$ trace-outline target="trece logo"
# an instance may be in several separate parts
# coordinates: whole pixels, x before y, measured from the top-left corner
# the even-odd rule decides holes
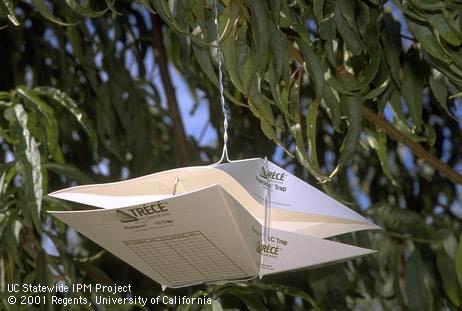
[[[165,202],[154,202],[156,203],[151,203],[145,204],[140,207],[138,207],[132,208],[127,210],[126,213],[132,216],[137,218],[150,215],[164,213],[164,212],[168,212],[167,203]]]
[[[263,167],[261,167],[260,177],[267,179],[270,179],[276,181],[284,181],[285,175],[285,173],[280,173],[276,171],[265,170],[265,168]]]
[[[269,257],[276,257],[278,256],[280,251],[281,251],[281,247],[277,246],[278,245],[267,244],[261,243],[260,240],[257,244],[256,250],[259,254],[271,256]]]

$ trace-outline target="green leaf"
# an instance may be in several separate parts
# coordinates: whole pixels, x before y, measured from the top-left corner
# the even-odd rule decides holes
[[[264,0],[249,0],[249,4],[252,15],[250,20],[252,25],[252,31],[253,39],[255,43],[255,51],[257,63],[257,69],[262,70],[266,67],[267,62],[270,39],[270,22],[268,16],[268,11],[265,4]]]
[[[14,8],[14,4],[12,0],[3,0],[3,3],[6,8],[8,12],[7,18],[16,26],[19,26],[20,24],[17,19],[15,15]]]
[[[390,84],[390,79],[388,78],[379,86],[369,91],[363,98],[365,100],[374,100],[387,90]]]
[[[374,79],[379,71],[383,55],[379,52],[377,53],[370,53],[370,60],[364,71],[360,73],[360,75],[358,79],[358,83],[353,83],[351,86],[346,83],[348,88],[353,91],[358,91],[363,92]]]
[[[321,103],[325,104],[326,108],[326,109],[334,127],[334,129],[338,132],[342,132],[341,128],[340,127],[341,122],[340,101],[337,93],[337,97],[334,93],[335,92],[330,86],[326,85],[324,88],[324,92],[323,96],[321,100]]]
[[[407,61],[404,66],[404,79],[402,87],[402,94],[408,105],[411,117],[418,132],[421,130],[422,122],[422,113],[423,109],[422,102],[422,97],[423,81],[421,75],[414,71],[413,66]]]
[[[462,92],[455,94],[450,96],[449,98],[451,99],[458,98],[462,97]]]
[[[324,0],[314,0],[313,3],[313,12],[318,23],[320,23],[323,19],[323,14]]]
[[[28,89],[22,86],[18,86],[16,90],[19,95],[25,100],[26,104],[32,105],[32,109],[37,111],[45,118],[41,119],[44,123],[46,135],[46,140],[49,151],[53,157],[54,160],[58,162],[64,162],[63,156],[60,149],[59,142],[59,128],[57,120],[54,116],[53,109],[39,97],[37,93],[33,90]]]
[[[64,26],[70,26],[75,25],[78,23],[76,22],[72,23],[64,22],[60,19],[54,16],[54,15],[50,9],[44,1],[45,0],[32,0],[33,3],[37,10],[42,16],[51,21],[57,24]]]
[[[209,44],[199,39],[199,38],[192,34],[183,26],[177,21],[170,10],[168,3],[164,0],[141,0],[142,3],[154,14],[159,14],[163,21],[173,28],[177,32],[181,34],[187,35],[192,40],[199,45],[203,47],[208,46]],[[151,1],[155,9],[154,11],[151,5]]]
[[[401,248],[396,243],[392,243],[390,258],[390,264],[392,272],[393,278],[393,288],[394,292],[397,297],[399,303],[404,306],[405,304],[402,288],[401,282],[402,276],[402,272],[400,268],[402,267],[402,259]]]
[[[330,16],[326,17],[322,20],[320,21],[319,26],[319,33],[321,38],[325,40],[335,40],[336,38],[337,30],[335,20],[335,16],[336,15],[332,14]]]
[[[439,240],[437,244],[437,247],[442,247],[446,253],[450,256],[450,258],[454,260],[456,256],[456,252],[458,243],[457,238],[452,230],[448,229],[444,228],[446,229],[440,229],[437,233],[438,238]]]
[[[397,232],[408,236],[412,238],[418,238],[427,239],[431,237],[432,235],[431,229],[427,226],[420,215],[414,211],[409,209],[403,209],[385,204],[378,205],[371,212],[381,222],[383,227],[392,232]]]
[[[400,76],[401,66],[399,57],[400,53],[399,49],[392,39],[392,35],[391,31],[386,28],[381,35],[382,43],[382,47],[385,59],[389,69],[394,82],[398,85],[401,85],[401,78]]]
[[[271,24],[271,35],[270,46],[273,56],[272,60],[273,60],[272,64],[274,68],[276,77],[278,81],[282,78],[283,80],[288,73],[289,59],[288,50],[288,46],[287,42],[284,37],[274,24]]]
[[[7,164],[0,164],[0,197],[1,197],[8,186],[9,185],[5,182],[5,178],[7,173]]]
[[[86,7],[82,5],[77,1],[73,0],[66,0],[67,5],[76,13],[83,16],[92,18],[96,17],[100,17],[106,13],[108,9],[107,8],[101,11],[96,11],[90,8]]]
[[[324,78],[322,69],[320,61],[318,57],[311,46],[305,41],[301,39],[299,39],[296,41],[300,48],[303,54],[304,60],[308,70],[310,79],[311,79],[314,86],[317,98],[320,99],[322,98],[324,90],[323,91],[324,85]]]
[[[359,31],[356,27],[352,28],[348,24],[343,14],[342,14],[340,5],[337,3],[335,14],[335,19],[337,31],[338,31],[349,49],[355,55],[359,55],[362,51],[367,50],[367,48],[362,40],[360,36]]]
[[[52,171],[56,173],[61,176],[65,176],[70,178],[82,184],[89,184],[94,183],[94,181],[79,169],[76,167],[72,165],[64,163],[49,163],[51,162],[43,164],[44,168]]]
[[[14,264],[18,264],[22,268],[23,264],[19,259],[19,242],[15,233],[16,225],[16,220],[13,219],[14,216],[9,216],[9,223],[7,222],[5,223],[6,225],[3,230],[1,237],[2,241],[2,245],[4,249],[8,250],[6,258],[9,263],[8,267],[11,272],[16,268]]]
[[[411,254],[405,264],[405,276],[404,280],[405,284],[405,290],[408,302],[408,305],[411,310],[432,310],[433,296],[428,284],[428,273],[426,270],[418,249],[416,249]]]
[[[14,162],[9,162],[11,163],[4,164],[0,164],[0,197],[4,194],[8,186],[15,174],[15,169]]]
[[[34,89],[39,95],[45,96],[52,99],[59,104],[69,111],[77,120],[85,131],[88,136],[90,142],[90,146],[93,153],[93,157],[97,159],[97,137],[90,120],[87,116],[84,111],[80,109],[75,101],[65,93],[57,89],[49,87],[39,87]]]
[[[352,28],[356,28],[356,20],[355,11],[353,7],[354,4],[355,3],[349,0],[337,0],[336,3],[338,6],[341,13],[348,25]]]
[[[462,39],[460,34],[457,30],[452,28],[448,23],[445,17],[441,14],[427,14],[426,16],[431,26],[436,30],[438,34],[451,44],[455,46],[460,46],[462,43]]]
[[[433,11],[437,11],[445,8],[444,2],[437,0],[410,0],[410,2],[416,6],[418,8],[424,10]]]
[[[4,100],[8,101],[10,100],[10,96],[11,96],[9,92],[0,92],[0,100]]]
[[[436,261],[438,270],[442,280],[442,284],[446,294],[454,305],[459,306],[462,304],[462,289],[457,279],[457,275],[455,272],[455,265],[454,260],[443,250],[445,249],[441,249],[437,252]]]
[[[239,65],[236,44],[235,44],[237,40],[236,35],[236,31],[234,27],[232,31],[222,42],[221,46],[221,50],[223,55],[224,63],[233,84],[239,92],[244,93],[244,89],[241,77],[241,69]],[[229,17],[232,20],[237,18],[238,10],[237,12],[238,6],[232,6],[232,10]]]
[[[459,239],[459,242],[456,253],[455,262],[455,268],[460,286],[462,287],[462,233]]]
[[[291,127],[291,131],[295,139],[295,154],[296,158],[304,168],[320,182],[326,182],[329,178],[321,173],[314,162],[307,158],[306,151],[306,147],[303,136],[301,126],[299,122]]]
[[[433,94],[437,101],[443,109],[449,116],[453,118],[453,116],[449,110],[447,103],[448,99],[448,90],[446,80],[444,76],[438,71],[435,69],[433,69],[431,74],[429,78],[429,82],[430,88]]]
[[[380,162],[382,169],[385,174],[390,180],[394,186],[398,186],[398,184],[392,173],[390,168],[388,155],[387,150],[387,137],[385,133],[381,131],[366,130],[368,140],[369,144],[376,152]]]
[[[320,170],[317,155],[316,139],[317,135],[317,124],[318,114],[319,102],[314,100],[308,107],[306,118],[307,133],[308,143],[308,148],[310,156],[310,159],[318,171]]]
[[[430,28],[421,24],[412,22],[409,18],[407,21],[409,25],[409,29],[413,32],[418,41],[422,44],[423,48],[432,56],[441,61],[445,63],[449,63],[451,61],[449,57],[445,51],[441,48],[440,44]]]
[[[249,106],[254,114],[259,118],[272,125],[275,125],[275,121],[274,114],[272,110],[270,102],[261,92],[258,88],[257,82],[254,80],[250,82],[250,87],[248,96]]]
[[[261,289],[280,292],[282,294],[294,297],[299,297],[310,304],[315,310],[319,310],[319,309],[318,305],[313,297],[306,292],[297,288],[287,286],[278,284],[267,284],[258,282],[253,285],[254,286]]]
[[[212,83],[216,86],[218,86],[218,80],[217,76],[214,71],[213,67],[208,50],[202,47],[197,46],[193,45],[193,52],[196,59],[203,72],[205,73],[207,77],[210,81]]]
[[[354,155],[357,147],[359,145],[359,141],[362,130],[362,121],[363,117],[362,112],[362,103],[361,96],[358,94],[351,96],[344,96],[344,104],[348,111],[348,117],[349,125],[348,130],[343,142],[340,150],[340,154],[337,166],[328,178],[331,178],[337,174],[347,165]]]
[[[37,230],[41,231],[40,216],[43,192],[42,187],[42,178],[39,145],[31,134],[27,126],[28,121],[28,117],[26,112],[21,104],[16,104],[13,108],[9,108],[6,114],[7,118],[10,122],[11,135],[15,141],[14,149],[17,160],[16,164],[18,172],[22,177],[23,187],[25,194],[24,199],[26,203],[24,207],[25,212],[29,214],[36,227]]]
[[[242,78],[244,90],[244,94],[246,94],[250,93],[252,83],[254,83],[256,78],[256,70],[257,72],[256,65],[255,54],[250,52],[247,54],[247,58],[245,61],[242,72]]]
[[[252,287],[245,284],[238,283],[238,284],[230,286],[231,285],[226,285],[220,288],[220,294],[232,295],[236,297],[244,303],[248,310],[253,311],[262,310],[266,310],[265,301],[266,300],[263,291],[259,291]]]
[[[106,4],[108,8],[112,13],[114,15],[123,15],[119,12],[118,12],[114,5],[115,1],[116,0],[105,0]]]

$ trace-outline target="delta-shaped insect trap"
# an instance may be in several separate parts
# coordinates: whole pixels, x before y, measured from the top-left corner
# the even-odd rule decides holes
[[[227,152],[227,134],[228,120],[223,89],[220,48],[217,44],[217,57],[219,72],[220,99],[224,115],[224,145],[221,160],[213,165],[174,169],[120,182],[79,186],[53,192],[49,196],[97,207],[97,209],[73,211],[55,211],[50,213],[157,282],[164,287],[182,287],[196,284],[240,281],[286,271],[316,266],[369,254],[375,251],[331,241],[326,239],[343,233],[380,228],[368,220],[266,159],[261,158],[230,161]],[[215,17],[218,38],[218,13],[216,0],[214,1]]]

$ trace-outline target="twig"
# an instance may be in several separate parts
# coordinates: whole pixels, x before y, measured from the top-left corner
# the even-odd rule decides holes
[[[397,141],[405,145],[417,156],[425,161],[432,166],[437,170],[443,175],[456,184],[462,184],[462,175],[457,172],[452,168],[437,158],[419,144],[415,142],[411,139],[402,133],[389,123],[383,118],[375,113],[367,107],[363,106],[363,114],[366,119],[380,128],[391,137]]]

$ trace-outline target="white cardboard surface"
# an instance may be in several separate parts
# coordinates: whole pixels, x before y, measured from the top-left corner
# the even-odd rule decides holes
[[[178,287],[201,283],[252,278],[256,276],[309,267],[369,254],[374,251],[330,241],[323,238],[357,230],[380,229],[376,225],[269,161],[266,165],[263,159],[252,159],[211,166],[182,168],[166,171],[121,182],[73,187],[55,192],[49,196],[98,207],[91,210],[54,212],[50,213],[159,283],[169,287]],[[270,193],[269,231],[265,231],[265,191]]]

